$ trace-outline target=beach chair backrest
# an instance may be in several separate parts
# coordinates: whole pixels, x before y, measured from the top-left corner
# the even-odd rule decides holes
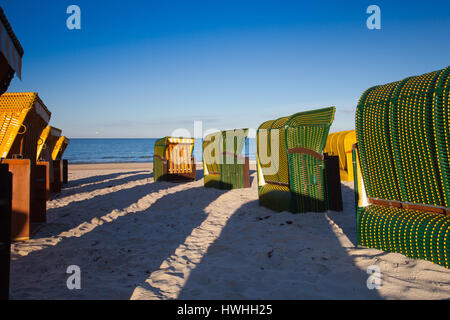
[[[396,200],[402,202],[448,207],[450,202],[449,169],[448,129],[449,117],[449,68],[414,77],[410,77],[400,81],[371,88],[364,93],[358,105],[356,117],[356,128],[359,153],[364,181],[368,197],[377,199]]]
[[[64,136],[63,136],[58,139],[52,152],[52,159],[55,160],[61,160],[66,149],[67,148],[70,141],[71,140]]]
[[[42,132],[38,141],[38,147],[36,159],[37,161],[41,159],[47,161],[52,160],[52,153],[55,147],[58,140],[61,136],[62,132],[60,129],[50,126],[47,126]]]
[[[323,151],[325,147],[330,127],[334,119],[335,108],[331,107],[298,113],[292,116],[286,124],[287,128],[285,134],[286,144],[290,174],[289,177],[290,190],[294,193],[300,211],[321,211],[326,209],[326,191],[324,171],[325,167]]]
[[[248,151],[248,134],[249,130],[247,129],[238,129],[222,131],[213,133],[206,136],[203,141],[203,158],[205,182],[205,186],[209,187],[212,186],[225,189],[248,187],[249,179],[249,168],[245,164]],[[244,155],[244,148],[246,149]]]
[[[19,158],[30,159],[33,163],[36,159],[38,142],[40,135],[50,120],[51,114],[36,93],[6,93],[0,96],[0,158]]]

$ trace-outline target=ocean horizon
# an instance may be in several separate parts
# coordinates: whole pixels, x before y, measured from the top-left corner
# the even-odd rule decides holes
[[[69,163],[76,164],[107,163],[140,163],[153,162],[154,148],[155,142],[160,138],[71,138],[68,146],[64,154],[64,159],[68,159]],[[196,139],[194,147],[194,157],[197,162],[202,162],[202,139]],[[256,160],[256,139],[249,139],[249,150],[248,155],[251,160]]]

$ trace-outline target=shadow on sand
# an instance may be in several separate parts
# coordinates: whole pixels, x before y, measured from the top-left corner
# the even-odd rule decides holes
[[[98,226],[79,237],[70,237],[64,238],[54,246],[50,245],[20,258],[13,262],[12,267],[11,286],[13,299],[129,299],[137,285],[154,271],[158,270],[162,262],[173,254],[174,250],[207,218],[204,209],[226,191],[214,190],[199,191],[202,186],[164,194],[156,201],[146,203],[145,196],[179,186],[175,183],[160,182],[119,191],[97,198],[71,204],[69,208],[57,208],[51,214],[59,214],[64,210],[72,215],[80,205],[87,209],[96,202],[104,202],[119,210],[130,205],[134,211]],[[66,270],[69,265],[78,265],[82,273],[82,290],[68,290],[66,286],[67,275]],[[100,218],[98,214],[86,215],[85,211],[83,220],[80,214],[80,224],[94,217]],[[75,226],[54,226],[52,234]],[[42,230],[38,237],[49,235],[50,231]],[[15,283],[19,277],[22,285],[18,288]],[[24,276],[29,277],[29,281],[24,281]],[[180,215],[185,215],[184,219],[179,219]],[[179,207],[180,199],[184,205]]]
[[[199,264],[192,271],[178,298],[183,299],[381,299],[375,290],[369,290],[366,283],[369,275],[355,265],[353,260],[339,241],[327,218],[340,221],[337,217],[342,216],[344,212],[312,213],[303,214],[277,213],[258,206],[258,201],[253,201],[243,205],[230,217],[219,238],[211,245]],[[347,222],[341,228],[356,241],[355,225]],[[353,191],[343,186],[343,193]],[[354,219],[340,219],[344,221],[355,221]],[[345,208],[348,212],[353,209]]]

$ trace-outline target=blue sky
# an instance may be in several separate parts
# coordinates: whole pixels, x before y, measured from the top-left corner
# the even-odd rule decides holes
[[[168,135],[176,128],[185,128],[192,131],[194,120],[203,121],[203,129],[256,128],[264,121],[301,111],[333,105],[338,108],[331,132],[354,128],[354,112],[359,96],[369,87],[444,68],[450,64],[450,42],[448,36],[450,29],[450,1],[279,1],[211,0],[207,1],[81,0],[44,0],[36,1],[8,0],[0,2],[25,50],[23,61],[23,82],[15,77],[8,91],[37,91],[52,113],[51,124],[62,129],[68,137],[133,137],[144,138]],[[82,30],[66,29],[67,7],[74,3],[81,8]],[[366,8],[374,3],[381,8],[382,30],[368,30]]]

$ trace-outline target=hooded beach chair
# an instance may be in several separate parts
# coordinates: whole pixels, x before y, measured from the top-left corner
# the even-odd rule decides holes
[[[50,200],[50,192],[61,192],[61,178],[60,161],[53,161],[52,157],[52,153],[58,140],[61,136],[62,131],[59,129],[51,126],[47,126],[42,132],[38,141],[38,145],[37,154],[36,158],[37,164],[46,166],[46,180],[47,200]]]
[[[52,152],[52,159],[55,161],[59,161],[60,165],[61,179],[61,183],[63,184],[67,184],[68,182],[68,160],[63,159],[63,155],[70,141],[67,137],[63,136],[58,139],[58,140]]]
[[[361,96],[356,113],[356,131],[358,143],[354,147],[355,196],[357,205],[357,232],[359,245],[403,254],[409,257],[428,260],[449,268],[450,246],[450,167],[449,163],[450,149],[450,67],[445,69],[391,83],[370,88]]]
[[[12,175],[9,171],[9,166],[5,163],[0,163],[0,255],[0,300],[8,299],[9,295],[10,259],[11,219],[12,183]],[[0,95],[6,92],[15,73],[21,78],[21,73],[22,57],[24,53],[23,49],[4,13],[3,9],[0,6]]]
[[[185,138],[165,137],[155,141],[154,158],[154,181],[172,181],[195,180],[196,176],[196,167],[195,160],[193,156],[194,142],[196,141],[192,138]]]
[[[353,181],[354,177],[353,172],[352,147],[356,142],[356,130],[349,130],[347,131],[343,131],[330,134],[328,136],[324,152],[330,155],[339,157],[340,179],[343,181]]]
[[[225,189],[246,188],[250,187],[250,176],[248,150],[248,129],[238,129],[213,133],[205,137],[203,141],[203,155],[204,183],[205,187],[213,187],[221,189]],[[244,147],[246,153],[243,155]]]
[[[290,116],[264,122],[257,131],[257,165],[259,201],[261,205],[276,211],[305,212],[322,212],[328,210],[342,211],[342,198],[339,177],[338,161],[337,157],[323,155],[323,151],[331,124],[334,118],[335,107],[316,110],[298,113]]]
[[[38,146],[38,141],[43,130],[49,121],[51,114],[36,93],[4,93],[0,98],[0,154],[1,162],[9,165],[9,171],[13,173],[12,210],[12,225],[11,236],[13,240],[27,240],[35,229],[33,223],[41,223],[46,221],[46,170],[45,166],[36,165],[36,158]]]

